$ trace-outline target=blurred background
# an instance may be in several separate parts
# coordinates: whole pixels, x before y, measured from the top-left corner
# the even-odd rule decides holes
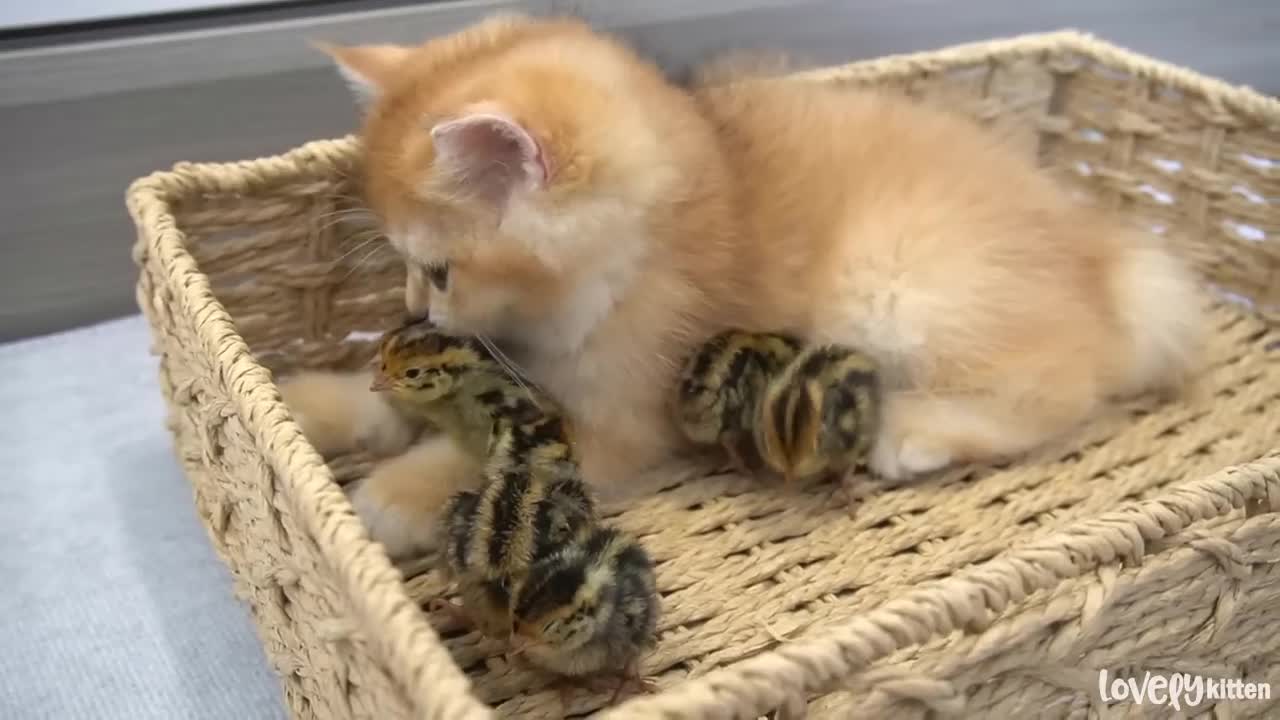
[[[135,312],[129,247],[133,233],[122,200],[130,180],[178,161],[228,161],[276,153],[308,140],[347,134],[358,120],[345,86],[308,40],[413,42],[452,31],[498,9],[514,9],[531,13],[572,12],[629,38],[675,74],[707,53],[734,46],[797,51],[807,61],[833,63],[1026,32],[1078,28],[1144,53],[1270,93],[1280,91],[1280,3],[1275,0],[1076,0],[1050,3],[1019,0],[649,0],[422,0],[317,0],[298,2],[259,0],[47,0],[41,3],[7,2],[0,9],[0,199],[0,341],[40,335]]]

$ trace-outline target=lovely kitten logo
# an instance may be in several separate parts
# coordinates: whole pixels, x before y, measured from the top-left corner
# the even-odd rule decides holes
[[[1101,669],[1098,676],[1099,695],[1103,703],[1130,702],[1140,705],[1153,705],[1168,706],[1179,712],[1184,707],[1193,708],[1206,701],[1239,700],[1271,700],[1271,685],[1266,682],[1252,682],[1237,678],[1212,677],[1187,673],[1156,674],[1146,671],[1140,680],[1136,677],[1110,677],[1107,669]]]

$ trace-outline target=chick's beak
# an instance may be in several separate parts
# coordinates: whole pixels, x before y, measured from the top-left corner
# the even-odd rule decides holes
[[[389,378],[381,374],[376,374],[373,379],[370,386],[370,390],[374,392],[379,392],[389,389],[391,383]]]

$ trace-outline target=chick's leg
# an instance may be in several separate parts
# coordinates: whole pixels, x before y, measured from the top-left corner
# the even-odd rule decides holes
[[[747,461],[742,447],[744,440],[738,435],[730,435],[723,438],[721,443],[731,468],[736,473],[745,476],[751,476],[755,470]]]
[[[378,465],[367,478],[359,482],[351,492],[350,500],[375,541],[383,544],[391,557],[398,558],[433,548],[437,540],[439,513],[445,502],[458,491],[478,487],[481,481],[480,465],[445,435],[436,435],[419,442],[403,454]]]
[[[656,682],[651,678],[643,676],[640,671],[638,661],[632,660],[627,666],[619,679],[618,685],[610,700],[610,705],[616,704],[621,697],[624,690],[631,686],[640,694],[652,693],[657,691]]]
[[[628,671],[628,673],[617,675],[601,675],[578,677],[562,677],[553,685],[557,690],[562,707],[566,708],[570,707],[571,695],[575,690],[582,690],[593,693],[611,693],[607,705],[615,705],[622,699],[624,691],[630,688],[639,693],[656,692],[656,686],[653,681]]]
[[[849,469],[841,474],[839,478],[840,484],[840,491],[846,504],[847,511],[850,517],[854,516],[860,501],[867,496],[869,489],[864,477],[861,482],[855,469]]]
[[[428,610],[446,615],[451,622],[462,627],[470,629],[475,629],[479,626],[467,610],[443,598],[435,598],[428,603]]]

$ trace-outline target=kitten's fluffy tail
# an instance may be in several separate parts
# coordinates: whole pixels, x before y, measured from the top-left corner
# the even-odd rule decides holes
[[[1206,326],[1203,298],[1193,271],[1169,249],[1152,236],[1136,232],[1130,236],[1131,242],[1123,251],[1112,278],[1112,289],[1121,318],[1133,343],[1127,362],[1118,373],[1116,395],[1127,396],[1153,391],[1176,395],[1194,394],[1200,391],[1198,377],[1203,367]]]

